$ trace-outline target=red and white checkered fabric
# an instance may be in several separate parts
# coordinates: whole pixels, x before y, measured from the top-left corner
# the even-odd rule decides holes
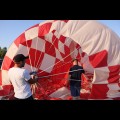
[[[10,99],[13,94],[13,88],[9,81],[7,73],[9,68],[13,67],[13,58],[16,54],[21,53],[25,55],[29,55],[30,56],[25,65],[25,68],[29,70],[29,71],[38,70],[39,76],[50,76],[45,78],[40,79],[38,84],[32,85],[31,87],[34,93],[34,97],[37,99],[51,99],[50,96],[56,91],[60,88],[64,86],[65,79],[67,78],[68,73],[67,73],[71,65],[71,60],[74,58],[78,58],[80,64],[82,64],[86,72],[86,75],[82,77],[82,83],[81,98],[88,94],[87,99],[120,99],[120,77],[119,73],[120,69],[120,39],[115,33],[105,26],[99,23],[94,20],[50,20],[36,25],[28,29],[17,38],[12,44],[9,48],[4,58],[0,73],[0,98],[3,99],[3,98]]]

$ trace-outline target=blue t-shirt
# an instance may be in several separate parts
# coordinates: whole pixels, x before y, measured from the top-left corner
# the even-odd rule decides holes
[[[69,75],[71,75],[70,81],[70,85],[73,86],[74,85],[78,87],[80,87],[81,83],[81,77],[82,73],[84,73],[85,72],[82,66],[76,65],[75,65],[71,67],[69,71]]]

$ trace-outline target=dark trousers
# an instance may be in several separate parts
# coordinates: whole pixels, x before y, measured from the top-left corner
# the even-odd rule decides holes
[[[34,100],[33,96],[30,96],[30,97],[23,99],[21,99],[14,97],[14,100]]]
[[[70,86],[71,94],[71,96],[75,97],[80,96],[80,87],[76,86]]]

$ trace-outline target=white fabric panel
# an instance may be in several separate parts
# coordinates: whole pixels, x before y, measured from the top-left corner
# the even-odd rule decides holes
[[[51,33],[54,29],[55,30],[58,32],[55,34],[58,36],[61,34],[57,34],[57,33],[61,33],[59,32],[64,28],[66,23],[63,21],[58,21],[60,20],[53,22],[52,27],[51,25],[50,31]]]
[[[67,89],[69,88],[63,87],[61,88],[60,88],[56,91],[49,95],[50,97],[55,98],[60,98],[64,100],[66,100],[67,96],[70,96],[70,90]]]
[[[90,62],[89,63],[89,58],[86,54],[85,56],[81,58],[81,63],[83,63],[83,66],[84,70],[90,73],[94,74],[94,69]]]
[[[14,42],[13,42],[11,46],[10,45],[8,52],[7,50],[6,57],[7,55],[10,59],[14,59],[13,58],[16,54],[18,50],[18,47],[16,46]]]
[[[37,37],[36,39],[35,37],[32,41],[31,48],[34,48],[32,49],[38,50],[42,52],[45,52],[45,40],[42,39]]]
[[[38,31],[39,27],[35,27],[30,29],[26,31],[25,32],[25,36],[26,40],[30,40],[36,37],[38,37]]]
[[[64,44],[60,41],[58,43],[58,47],[59,51],[63,53],[64,55],[65,53],[64,48]],[[61,46],[62,46],[62,47],[61,48]]]
[[[2,85],[10,85],[11,84],[8,76],[8,71],[4,70],[2,70]]]
[[[55,57],[53,57],[47,54],[45,54],[41,65],[40,68],[40,69],[49,73],[51,72],[55,64]]]
[[[95,84],[108,84],[108,80],[107,80],[109,76],[109,69],[106,67],[103,67],[99,68],[95,68],[94,73],[93,79],[92,83]]]
[[[28,71],[32,72],[32,70],[36,71],[38,68],[32,66],[27,64],[25,64],[24,69],[25,67]]]
[[[30,48],[26,46],[20,44],[16,54],[22,54],[26,56],[30,55],[29,54],[29,50]]]
[[[107,85],[109,89],[109,91],[107,93],[107,97],[111,98],[120,97],[120,91],[119,93],[120,87],[118,84],[119,83],[112,83],[114,84],[109,84]]]
[[[49,33],[45,35],[45,40],[51,43],[54,43],[52,41],[53,33]]]
[[[91,55],[96,53],[104,49],[105,47],[106,49],[106,44],[104,44],[106,37],[105,39],[106,35],[105,37],[106,34],[104,30],[105,28],[105,27],[101,25],[94,21],[90,21],[92,20],[88,21],[82,26],[83,27],[77,30],[79,31],[76,31],[72,36],[71,34],[71,38],[75,40],[75,41],[81,45],[83,51],[85,52],[89,55]],[[108,39],[107,41],[109,41]]]
[[[60,32],[60,34],[62,34],[64,36],[72,38],[71,36],[84,26],[86,22],[87,24],[88,20],[78,20],[80,21],[76,20],[69,20],[64,27]],[[73,40],[77,41],[74,39],[73,39]],[[78,34],[81,35],[83,34]]]
[[[79,50],[78,52],[78,49],[75,48],[73,54],[73,58],[76,58],[78,54]]]
[[[118,83],[112,83],[107,85],[110,91],[111,90],[120,90],[120,85],[119,87]]]
[[[112,98],[120,97],[120,92],[116,90],[109,90],[107,93],[107,97]]]
[[[56,58],[63,61],[63,59],[59,51],[57,51],[59,50],[55,48],[56,56]]]
[[[108,65],[111,66],[120,64],[120,59],[119,61],[120,57],[120,52],[117,51],[120,51],[120,39],[117,35],[113,34],[111,34],[111,39],[108,51],[109,51],[108,54],[108,58],[107,62],[108,60]]]
[[[58,31],[55,31],[54,34],[56,37],[57,38],[59,39],[60,37],[60,35]],[[54,41],[55,41],[55,40],[54,39]]]
[[[66,38],[65,43],[64,44],[69,47],[72,41],[72,39],[70,38]]]

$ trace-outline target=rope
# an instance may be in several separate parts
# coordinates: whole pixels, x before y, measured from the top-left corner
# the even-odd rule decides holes
[[[37,44],[38,46],[38,36],[36,42],[35,54],[34,66],[35,66],[36,58],[37,46],[38,48]],[[35,70],[34,69],[34,71],[35,71]]]
[[[33,69],[31,61],[31,57],[29,55],[30,64],[31,69],[33,72]],[[29,50],[27,40],[26,42],[27,48],[28,54],[29,54]]]
[[[42,61],[39,65],[38,63],[40,62],[41,55],[42,57],[42,52],[45,46],[46,42],[46,40],[42,48],[40,56],[36,65],[37,69],[39,69],[40,65],[41,67]]]
[[[52,65],[44,70],[36,74],[39,74],[49,69],[55,65],[56,65],[60,62],[62,61],[57,62],[56,64]],[[70,54],[63,58],[61,59],[64,60],[65,59],[75,51],[75,50],[70,53]],[[79,49],[78,47],[77,49]]]
[[[48,77],[55,76],[67,73],[77,71],[82,70],[84,69],[79,69],[75,70],[67,72],[60,73],[51,75],[39,77],[37,78],[44,78]]]
[[[63,80],[68,80],[67,78],[58,78],[55,80],[60,80],[58,79]],[[70,80],[73,81],[71,80],[76,81],[80,81],[82,80],[73,79],[69,79]]]

